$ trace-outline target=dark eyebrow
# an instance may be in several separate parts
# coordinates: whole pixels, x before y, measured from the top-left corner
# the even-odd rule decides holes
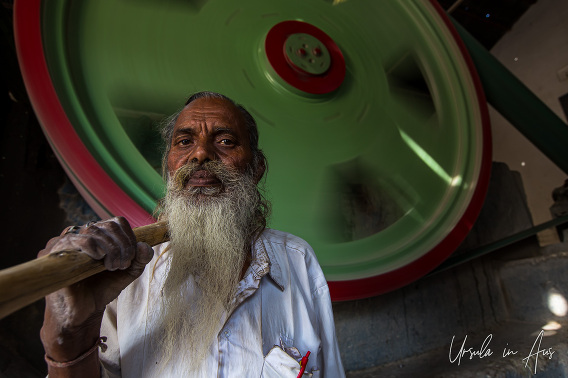
[[[237,135],[233,129],[225,127],[217,127],[213,130],[213,134],[216,136],[222,134],[228,134],[234,137],[237,137]]]
[[[196,135],[195,130],[189,127],[185,128],[176,129],[173,135],[174,137],[180,135]]]
[[[223,134],[232,136],[233,138],[238,139],[238,135],[234,129],[224,126],[214,127],[212,134],[213,138]],[[185,136],[192,137],[196,135],[197,133],[195,129],[191,127],[186,127],[175,130],[172,136],[172,140],[181,136]]]

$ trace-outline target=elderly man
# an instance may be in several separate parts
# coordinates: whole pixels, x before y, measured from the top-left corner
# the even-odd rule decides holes
[[[67,248],[79,249],[97,259],[103,259],[107,270],[48,296],[41,338],[45,348],[50,377],[70,376],[85,377],[113,376],[134,377],[297,377],[302,369],[306,377],[344,377],[336,339],[328,287],[313,250],[306,242],[290,234],[265,228],[269,206],[256,187],[266,168],[265,158],[258,146],[258,133],[254,119],[246,110],[223,95],[202,91],[190,97],[184,108],[170,119],[164,130],[167,147],[164,159],[164,171],[168,186],[161,214],[168,222],[171,240],[152,249],[144,243],[137,243],[128,222],[121,217],[66,231],[50,241],[40,255]]]

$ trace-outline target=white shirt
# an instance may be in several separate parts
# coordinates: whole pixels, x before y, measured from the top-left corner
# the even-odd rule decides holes
[[[234,299],[233,311],[224,315],[220,320],[221,327],[216,342],[212,343],[207,356],[199,371],[191,375],[198,377],[297,377],[301,366],[291,355],[290,348],[295,348],[302,356],[311,351],[303,377],[345,377],[337,343],[328,286],[312,249],[305,241],[288,233],[266,229],[254,245],[251,264],[238,286]],[[159,322],[153,316],[161,301],[157,301],[167,271],[165,259],[156,260],[168,243],[156,247],[154,258],[142,275],[122,292],[118,298],[107,306],[100,336],[107,336],[108,350],[98,353],[105,369],[102,376],[119,377],[188,377],[187,368],[175,360],[164,370],[159,371],[159,351],[154,346],[152,333]],[[152,280],[152,270],[157,260],[154,275]]]

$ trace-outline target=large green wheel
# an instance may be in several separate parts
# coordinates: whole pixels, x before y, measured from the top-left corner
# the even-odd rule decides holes
[[[272,227],[300,235],[314,247],[336,301],[379,294],[411,282],[437,266],[463,240],[478,213],[487,187],[490,144],[485,104],[467,55],[451,26],[435,2],[423,0],[377,1],[267,1],[95,0],[85,1],[44,0],[16,1],[16,35],[21,64],[29,93],[47,135],[71,177],[101,216],[124,215],[134,224],[146,223],[163,191],[157,121],[178,109],[190,93],[201,90],[219,91],[247,107],[258,121],[261,146],[269,159],[268,193],[273,202]],[[319,67],[302,64],[313,58]]]

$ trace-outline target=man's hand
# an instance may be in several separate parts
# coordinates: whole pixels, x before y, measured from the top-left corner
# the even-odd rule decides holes
[[[116,298],[120,292],[141,275],[146,265],[153,257],[153,251],[150,246],[144,243],[138,243],[130,226],[124,218],[119,217],[80,228],[79,233],[67,233],[52,239],[48,242],[45,249],[39,252],[38,258],[53,251],[70,250],[79,250],[98,260],[102,260],[107,270],[46,296],[46,308],[41,337],[47,356],[56,361],[63,362],[73,360],[90,349],[98,340],[102,318],[106,305]]]

